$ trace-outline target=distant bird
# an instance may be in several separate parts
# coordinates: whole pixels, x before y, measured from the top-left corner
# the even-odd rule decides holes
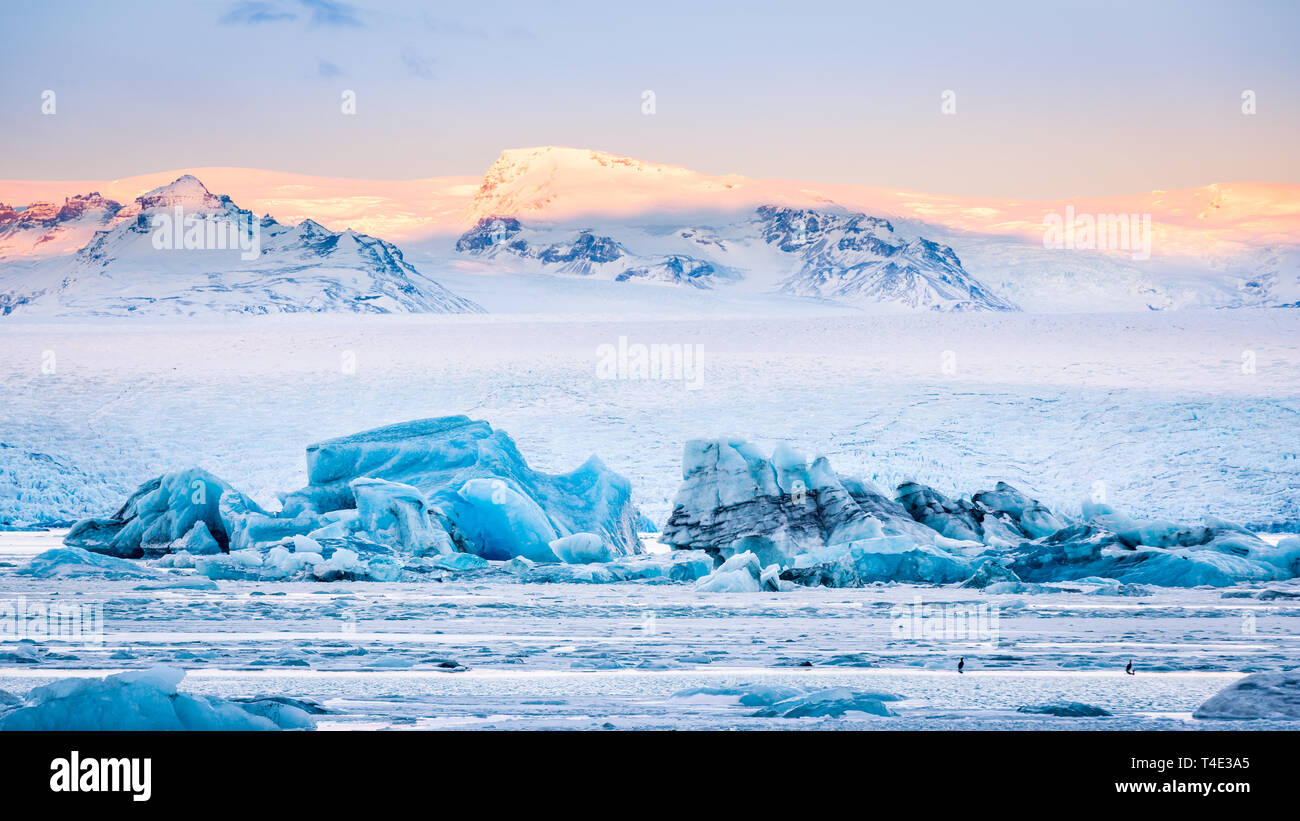
[[[963,673],[964,669],[964,656],[959,661],[957,666],[957,670],[959,674]]]
[[[1131,659],[1126,666],[1125,670],[1126,674],[1131,675],[1136,675],[1133,671],[1133,665]]]

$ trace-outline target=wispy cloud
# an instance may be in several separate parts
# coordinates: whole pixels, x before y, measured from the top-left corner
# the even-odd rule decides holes
[[[431,57],[426,57],[409,48],[402,50],[401,59],[410,74],[419,78],[429,80],[435,79],[434,65],[436,61]]]
[[[220,23],[228,25],[255,25],[269,23],[293,21],[297,19],[297,13],[286,8],[276,3],[263,0],[244,0],[233,5],[220,19]]]
[[[290,0],[242,0],[230,7],[220,19],[221,23],[229,25],[254,25],[289,22],[300,19],[300,11],[307,15],[306,19],[311,25],[320,26],[351,27],[364,27],[360,9],[353,5],[337,0],[299,0],[295,3]]]
[[[310,22],[315,25],[355,27],[360,27],[364,25],[360,17],[360,10],[355,6],[335,0],[300,0],[301,4],[311,12]]]
[[[319,77],[328,79],[337,77],[342,75],[342,69],[336,64],[328,60],[321,58],[317,58],[317,73]]]

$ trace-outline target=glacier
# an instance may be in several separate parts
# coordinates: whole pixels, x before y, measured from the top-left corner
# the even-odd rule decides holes
[[[67,199],[62,209],[39,203],[17,214],[0,205],[0,316],[174,316],[324,312],[373,313],[483,313],[483,307],[452,292],[413,266],[393,243],[351,230],[333,231],[308,218],[293,226],[240,208],[227,196],[211,194],[199,179],[187,174],[124,205],[91,194]]]

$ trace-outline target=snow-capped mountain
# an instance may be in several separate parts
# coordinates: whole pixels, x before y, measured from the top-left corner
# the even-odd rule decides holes
[[[1293,262],[1300,244],[1298,186],[1248,183],[1069,201],[986,200],[856,186],[718,176],[586,149],[548,146],[504,151],[490,169],[464,212],[473,225],[456,245],[455,253],[494,270],[620,280],[648,270],[655,281],[709,286],[725,293],[740,291],[783,294],[873,309],[1084,311],[1166,310],[1195,307],[1288,306],[1300,299]],[[1051,248],[1045,243],[1044,218],[1068,212],[1089,215],[1151,216],[1149,259],[1137,259],[1130,249]]]
[[[762,227],[762,238],[766,243],[801,259],[803,265],[780,285],[783,293],[819,297],[852,304],[891,303],[914,309],[949,310],[1016,310],[1016,305],[999,297],[967,273],[952,248],[921,237],[909,239],[900,236],[888,220],[857,213],[831,213],[817,210],[762,206],[757,211]]]
[[[1054,201],[965,197],[865,186],[716,175],[589,149],[544,146],[503,151],[484,176],[395,181],[328,179],[246,169],[202,169],[242,203],[346,235],[349,225],[400,240],[408,261],[495,311],[528,311],[611,310],[640,305],[744,313],[759,305],[771,310],[1001,310],[1014,306],[1030,312],[1139,311],[1203,307],[1292,306],[1300,301],[1300,185],[1228,182],[1187,189]],[[247,293],[241,304],[217,310],[455,310],[422,278],[380,270],[377,288],[368,280],[392,253],[356,232],[359,259],[275,247],[267,224],[266,251],[294,259],[223,262],[219,251],[160,254],[162,267],[119,251],[110,278],[126,264],[172,275],[126,297],[119,277],[114,310],[195,311],[235,290]],[[95,295],[75,309],[48,294],[90,288],[85,271],[64,284],[75,253],[142,212],[168,211],[168,196],[230,217],[227,199],[196,189],[159,194],[180,172],[97,182],[0,181],[0,197],[9,202],[43,200],[25,208],[0,206],[0,310],[99,310]],[[1140,257],[1131,249],[1049,248],[1043,221],[1069,212],[1099,218],[1108,214],[1151,220]],[[325,273],[315,286],[286,279],[326,263],[362,273],[360,281]],[[798,238],[793,226],[772,225],[781,213],[806,222]],[[178,272],[217,278],[187,285]],[[646,292],[636,284],[688,286]],[[135,195],[150,188],[155,199],[137,204]],[[428,300],[403,292],[403,278]],[[95,189],[108,196],[72,194]],[[158,301],[148,288],[163,286]]]
[[[48,202],[36,202],[21,209],[0,203],[0,262],[12,260],[69,253],[85,245],[97,231],[104,229],[121,208],[120,204],[95,192],[66,198],[62,206]]]
[[[332,231],[311,220],[288,226],[268,216],[258,219],[225,196],[211,194],[198,179],[187,175],[144,194],[128,205],[85,200],[79,216],[54,217],[44,228],[56,237],[84,229],[90,213],[100,228],[74,253],[0,265],[0,313],[72,315],[335,312],[387,313],[391,312],[482,313],[478,304],[457,296],[407,262],[396,245],[350,230]]]
[[[495,260],[510,258],[535,263],[538,268],[565,275],[587,276],[618,281],[639,280],[667,284],[681,284],[708,289],[721,280],[735,277],[734,272],[704,260],[682,254],[636,254],[611,236],[597,235],[588,229],[552,231],[525,228],[518,219],[511,217],[485,217],[458,239],[455,248],[459,252]]]
[[[1246,307],[1273,306],[1300,308],[1300,248],[1275,246],[1270,246],[1261,249],[1244,260],[1227,260],[1226,265],[1230,267],[1236,266],[1248,274],[1245,279],[1238,287],[1239,304]]]
[[[948,311],[1016,309],[1015,305],[997,295],[966,272],[952,248],[919,236],[903,237],[889,220],[838,209],[802,209],[764,204],[751,213],[722,226],[605,224],[604,229],[528,226],[516,217],[483,217],[455,243],[457,252],[540,273],[626,281],[635,279],[666,284],[682,284],[702,288],[721,286],[750,287],[859,307],[880,307]]]

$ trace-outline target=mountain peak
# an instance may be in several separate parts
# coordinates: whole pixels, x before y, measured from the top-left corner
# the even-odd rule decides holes
[[[136,202],[142,210],[178,206],[207,209],[220,208],[221,202],[219,198],[211,194],[199,179],[191,175],[187,174],[166,185],[155,188],[137,198]]]
[[[558,208],[568,212],[617,210],[620,201],[641,200],[657,191],[676,189],[706,181],[708,177],[683,167],[646,161],[598,150],[558,146],[537,146],[504,150],[487,172],[468,209],[468,215],[475,221],[486,217],[545,211],[554,212]]]
[[[541,165],[553,168],[618,168],[640,171],[662,172],[671,171],[693,173],[682,167],[647,162],[626,156],[598,150],[553,145],[508,149],[503,151],[488,173],[497,170],[529,168]]]

